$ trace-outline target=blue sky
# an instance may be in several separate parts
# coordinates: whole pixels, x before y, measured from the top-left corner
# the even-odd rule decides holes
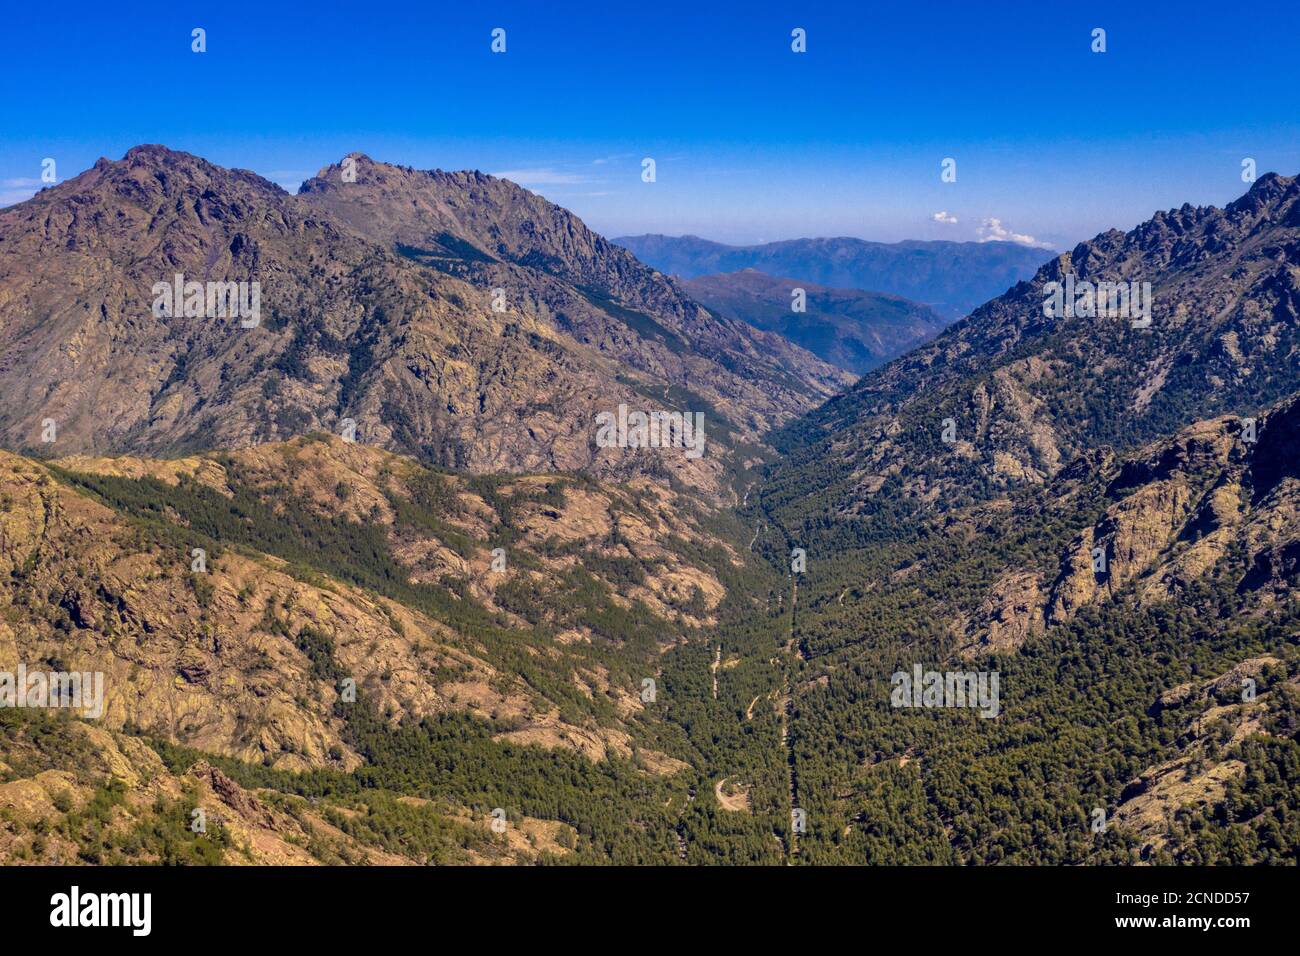
[[[42,158],[55,157],[60,180],[142,142],[159,142],[264,175],[289,187],[353,149],[402,165],[502,172],[573,210],[602,234],[691,233],[734,243],[812,235],[853,235],[871,239],[1016,237],[1063,248],[1111,226],[1129,228],[1159,208],[1230,201],[1242,192],[1241,159],[1256,158],[1259,171],[1300,172],[1300,115],[1294,107],[1300,48],[1300,5],[1290,3],[1028,2],[679,3],[675,2],[383,3],[79,3],[11,4],[0,40],[0,69],[7,100],[0,114],[0,204],[16,202],[38,186]],[[790,31],[806,29],[808,53],[791,53]],[[657,160],[657,183],[641,182],[641,158]],[[207,53],[190,52],[193,27],[207,30]],[[957,182],[940,182],[940,162],[957,159]],[[506,29],[506,54],[489,51],[494,27]],[[1107,30],[1104,55],[1089,50],[1095,27]]]

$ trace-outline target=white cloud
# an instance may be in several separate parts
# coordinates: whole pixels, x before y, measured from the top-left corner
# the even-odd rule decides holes
[[[940,211],[933,214],[931,218],[933,222],[949,225],[957,224],[958,220],[954,215],[950,215],[947,211]]]
[[[560,171],[550,167],[541,167],[499,171],[492,172],[491,175],[513,181],[521,185],[546,185],[575,184],[585,182],[586,178],[580,175]]]
[[[999,241],[1005,241],[1037,248],[1051,248],[1050,243],[1040,242],[1030,235],[1015,233],[1004,227],[1000,219],[994,218],[984,219],[977,231],[980,236],[980,242]]]

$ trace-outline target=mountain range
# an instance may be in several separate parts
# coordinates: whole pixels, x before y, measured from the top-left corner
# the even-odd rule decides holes
[[[131,452],[157,455],[258,444],[321,429],[338,433],[349,419],[366,442],[411,454],[429,463],[472,470],[585,469],[628,475],[641,466],[722,495],[730,452],[699,459],[613,455],[590,442],[592,419],[623,404],[703,413],[718,448],[756,445],[767,430],[816,405],[852,379],[781,338],[700,308],[674,283],[593,234],[574,216],[513,184],[477,173],[422,173],[347,156],[350,182],[343,183],[342,163],[325,169],[293,196],[258,176],[157,146],[141,146],[0,213],[0,391],[0,439],[9,447],[40,451],[47,421],[55,426],[56,452]],[[175,275],[196,283],[258,282],[262,317],[251,329],[230,319],[157,314],[157,284],[172,285]]]
[[[662,272],[690,279],[704,275],[752,269],[777,277],[789,277],[826,286],[867,290],[907,298],[928,306],[951,322],[1031,275],[1051,255],[1050,251],[1003,241],[969,242],[908,240],[895,243],[880,243],[850,237],[794,239],[749,246],[731,246],[692,236],[639,235],[617,238],[612,241],[632,251],[638,258]]]
[[[997,243],[870,250],[800,241],[801,267],[678,281],[526,189],[477,172],[417,171],[348,154],[291,195],[257,176],[145,145],[0,214],[0,669],[102,673],[105,708],[96,719],[0,706],[0,861],[48,863],[240,863],[995,864],[1296,863],[1300,827],[1300,181],[1268,173],[1226,208],[1182,206],[1054,256]],[[600,445],[594,418],[615,405],[705,412],[706,452]],[[931,301],[842,270],[835,247],[951,290],[994,284],[993,297],[944,330],[922,306],[844,287]],[[167,314],[175,274],[187,282],[260,282],[262,316]],[[900,705],[895,681],[914,672],[967,675],[999,695],[984,708]],[[924,342],[881,339],[883,364],[854,375],[826,361],[891,313]],[[812,328],[787,323],[793,282],[807,291]],[[765,267],[712,259],[713,271]]]
[[[932,309],[901,297],[852,289],[834,289],[801,280],[773,277],[749,268],[735,273],[708,275],[682,281],[683,288],[696,300],[718,312],[777,333],[836,366],[860,374],[878,366],[937,334],[947,323]]]

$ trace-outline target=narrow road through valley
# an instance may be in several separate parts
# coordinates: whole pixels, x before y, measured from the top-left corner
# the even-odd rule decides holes
[[[781,741],[786,763],[789,804],[789,841],[786,847],[788,865],[799,853],[798,836],[794,828],[795,811],[798,807],[797,778],[794,753],[790,743],[790,732],[793,719],[793,683],[798,646],[795,635],[798,588],[797,577],[792,577],[792,595],[789,632],[783,655],[783,687],[781,705]]]

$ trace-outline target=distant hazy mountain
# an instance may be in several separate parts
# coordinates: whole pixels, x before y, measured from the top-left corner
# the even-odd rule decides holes
[[[682,281],[689,294],[697,301],[725,315],[780,334],[832,364],[860,374],[878,366],[937,334],[948,323],[930,307],[898,296],[860,290],[831,288],[799,279],[774,277],[752,269],[707,276]],[[792,310],[792,293],[797,288],[803,288],[806,298],[803,313]]]
[[[776,276],[788,276],[833,287],[867,289],[902,296],[929,305],[948,320],[958,318],[1030,276],[1051,256],[1051,252],[1006,242],[963,242],[910,240],[888,244],[846,237],[788,240],[752,246],[731,246],[692,236],[643,235],[617,238],[612,241],[632,251],[638,258],[662,272],[687,278],[751,268]]]

